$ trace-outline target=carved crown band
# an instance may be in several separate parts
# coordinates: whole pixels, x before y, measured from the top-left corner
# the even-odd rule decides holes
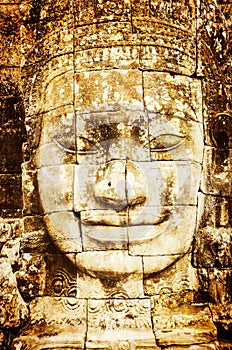
[[[76,43],[75,47],[77,68],[100,65],[100,61],[107,66],[117,66],[120,62],[135,67],[139,65],[139,68],[172,71],[189,75],[193,74],[195,69],[196,51],[196,0],[191,0],[187,1],[181,0],[149,0],[118,0],[114,1],[106,0],[83,0],[79,2],[78,9],[77,24],[75,30],[75,37]]]

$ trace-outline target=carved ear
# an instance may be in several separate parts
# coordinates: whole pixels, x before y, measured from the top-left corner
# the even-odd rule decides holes
[[[204,167],[204,179],[202,183],[202,189],[205,194],[221,196],[231,196],[231,159],[232,137],[232,116],[228,113],[219,113],[213,121],[210,130],[210,135],[213,147],[206,147],[205,152],[203,169]]]
[[[232,116],[228,113],[219,113],[213,122],[211,126],[210,133],[211,140],[213,144],[216,148],[224,149],[228,149],[232,148]]]

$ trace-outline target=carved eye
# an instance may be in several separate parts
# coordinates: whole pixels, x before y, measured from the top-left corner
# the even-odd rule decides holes
[[[168,151],[174,149],[180,145],[184,140],[184,137],[186,137],[182,135],[166,134],[162,134],[158,136],[151,139],[150,142],[150,147],[151,151],[158,152]]]
[[[93,154],[97,153],[96,145],[92,142],[91,141],[84,137],[77,137],[76,140],[77,154]]]
[[[77,153],[78,154],[90,154],[97,153],[96,147],[93,142],[89,141],[87,138],[83,137],[77,137],[76,140],[76,145],[74,138],[66,137],[57,137],[53,139],[57,146],[66,152],[73,154]]]
[[[64,151],[70,153],[75,154],[75,148],[76,150],[74,137],[72,138],[71,138],[67,136],[62,136],[60,137],[54,137],[53,140],[59,148],[60,148]]]

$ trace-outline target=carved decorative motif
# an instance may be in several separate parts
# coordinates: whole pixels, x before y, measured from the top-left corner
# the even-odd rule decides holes
[[[171,26],[172,24],[175,26],[185,27],[185,29],[190,29],[193,24],[190,20],[191,19],[194,21],[196,18],[196,5],[195,1],[185,1],[183,0],[174,2],[170,0],[166,1],[151,0],[149,3],[150,11],[152,18],[162,21],[169,22]]]
[[[61,269],[57,271],[53,277],[53,281],[52,279],[51,283],[54,293],[54,295],[59,296],[63,295],[70,296],[75,296],[76,294],[76,282],[75,280],[71,280],[69,275],[65,270]]]
[[[95,0],[95,5],[96,17],[99,17],[103,15],[105,16],[110,15],[114,15],[121,16],[124,10],[125,2],[125,0],[115,0],[117,1],[109,0]]]
[[[110,299],[108,300],[89,300],[88,309],[88,321],[87,344],[87,349],[97,349],[99,345],[104,348],[115,350],[113,349],[155,349],[157,348],[151,325],[150,312],[150,299],[144,299],[128,300],[122,299]]]

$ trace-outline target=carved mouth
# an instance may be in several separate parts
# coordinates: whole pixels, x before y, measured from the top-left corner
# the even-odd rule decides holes
[[[127,226],[153,225],[157,225],[167,220],[170,215],[172,210],[171,207],[162,207],[157,206],[152,208],[151,207],[143,208],[139,210],[135,209],[132,207],[124,209],[120,211],[99,209],[89,209],[79,212],[74,212],[75,216],[78,217],[81,222],[88,225],[97,226],[95,225],[120,227]]]
[[[87,210],[80,213],[75,213],[75,215],[79,217],[83,230],[83,234],[92,240],[108,243],[121,242],[126,242],[128,235],[127,231],[128,231],[132,241],[153,239],[163,231],[163,227],[171,216],[171,208],[163,208],[159,213],[159,215],[151,218],[147,217],[142,213],[139,214],[132,210],[133,215],[128,214],[128,210],[118,213],[112,210],[105,211],[103,210]]]
[[[94,226],[100,225],[103,226],[112,226],[117,227],[130,226],[153,225],[157,225],[165,221],[169,218],[170,214],[170,210],[163,210],[158,217],[152,218],[145,218],[143,213],[139,215],[133,212],[131,216],[128,212],[117,212],[109,210],[107,212],[103,210],[98,210],[92,209],[94,210],[87,210],[80,213],[74,213],[80,219],[82,223]]]

